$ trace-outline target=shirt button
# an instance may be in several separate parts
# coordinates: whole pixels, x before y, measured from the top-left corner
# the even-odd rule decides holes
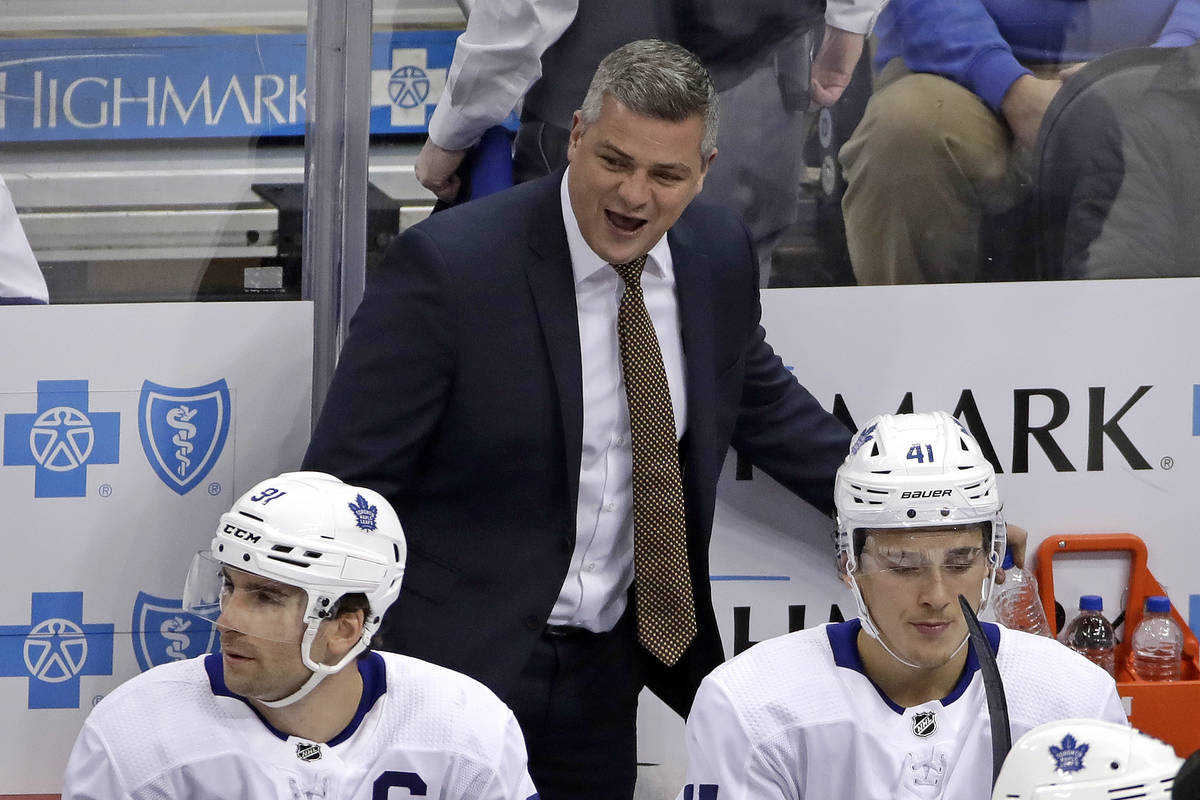
[[[615,502],[609,500],[603,507],[605,511],[610,512],[615,511]]]
[[[624,435],[617,435],[614,440],[615,444],[619,446],[624,444]]]
[[[590,572],[594,571],[596,566],[594,562],[589,562],[584,566],[585,571]]]

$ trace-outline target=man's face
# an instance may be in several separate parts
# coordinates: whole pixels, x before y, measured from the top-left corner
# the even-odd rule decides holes
[[[638,115],[610,97],[605,97],[598,120],[586,125],[577,111],[574,117],[567,154],[571,167],[568,182],[569,199],[587,246],[609,263],[622,264],[645,254],[673,224],[702,187],[707,168],[716,152],[702,161],[699,148],[705,128],[700,114],[678,123]]]
[[[220,616],[217,621],[220,634],[225,683],[231,691],[248,698],[272,701],[288,696],[301,686],[312,673],[302,662],[300,644],[305,628],[303,617],[307,597],[301,589],[225,566],[223,570],[224,586]],[[320,634],[313,646],[313,658],[317,657]]]
[[[957,598],[960,593],[967,598],[973,610],[977,611],[981,602],[981,586],[987,570],[987,557],[984,551],[982,526],[955,528],[929,528],[916,531],[881,530],[868,532],[855,576],[865,602],[884,642],[900,657],[921,667],[935,668],[947,663],[969,633]]]

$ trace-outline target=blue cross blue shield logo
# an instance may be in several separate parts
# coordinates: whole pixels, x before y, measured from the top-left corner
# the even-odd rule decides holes
[[[405,65],[395,70],[390,77],[388,86],[389,94],[393,102],[401,108],[414,108],[425,103],[429,96],[431,88],[431,81],[425,71],[414,65]]]
[[[187,388],[168,387],[146,380],[143,384],[139,401],[138,422],[142,446],[150,465],[165,484],[180,495],[186,494],[203,480],[217,462],[227,437],[231,413],[230,393],[225,381],[222,379],[202,386]]]
[[[210,621],[183,611],[181,600],[156,597],[144,592],[139,592],[135,602],[132,618],[133,644],[136,659],[142,671],[171,661],[189,659],[212,651],[217,640],[215,627]]]
[[[28,707],[32,709],[59,708],[78,708],[80,704],[80,676],[113,675],[113,624],[93,624],[83,622],[83,592],[33,592],[31,607],[31,622],[26,625],[0,625],[0,677],[15,677],[28,679]]]

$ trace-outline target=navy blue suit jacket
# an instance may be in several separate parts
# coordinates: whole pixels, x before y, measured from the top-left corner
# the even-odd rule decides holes
[[[398,237],[373,275],[354,319],[303,466],[376,489],[394,504],[410,547],[401,596],[386,617],[380,644],[472,675],[505,697],[545,624],[565,578],[574,544],[583,416],[581,361],[573,276],[559,197],[560,172],[431,216]],[[700,632],[677,666],[667,670],[647,655],[649,687],[684,714],[702,677],[725,658],[711,604],[708,553],[719,471],[731,444],[788,487],[824,511],[831,509],[834,472],[847,451],[849,432],[800,386],[767,344],[761,326],[754,252],[744,226],[727,211],[694,201],[668,233],[676,277],[686,369],[688,424],[681,446],[690,558]]]

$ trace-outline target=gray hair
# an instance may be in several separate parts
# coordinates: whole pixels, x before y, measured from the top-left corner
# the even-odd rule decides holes
[[[655,39],[633,41],[613,51],[601,61],[591,81],[580,111],[582,122],[590,125],[598,120],[605,95],[610,96],[632,111],[640,115],[672,122],[682,122],[699,115],[703,118],[704,130],[700,150],[701,160],[706,160],[715,148],[719,118],[717,92],[708,71],[695,55],[680,45]]]

